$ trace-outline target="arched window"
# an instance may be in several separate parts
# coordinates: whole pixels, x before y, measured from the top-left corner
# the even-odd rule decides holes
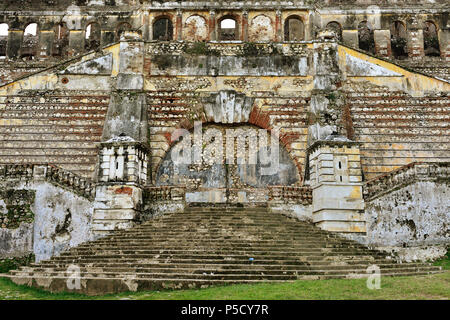
[[[9,28],[8,24],[4,23],[3,23],[1,24],[0,25],[0,57],[6,57],[7,45],[8,38]]]
[[[31,23],[27,25],[24,31],[24,36],[37,36],[37,24],[35,23]]]
[[[304,39],[305,30],[303,21],[297,16],[290,16],[285,20],[284,27],[284,35],[285,41],[303,41]]]
[[[153,40],[156,40],[169,41],[173,39],[173,25],[170,19],[166,17],[161,17],[163,18],[158,18],[153,24]]]
[[[407,49],[406,51],[407,40],[406,36],[407,36],[405,24],[400,21],[395,21],[390,25],[391,41],[391,46],[392,54],[395,59],[403,59],[407,58]]]
[[[26,27],[24,31],[23,44],[22,42],[21,53],[20,57],[30,59],[34,59],[37,53],[38,49],[39,42],[38,29],[38,25],[35,23],[31,23],[26,26]]]
[[[340,24],[338,22],[334,21],[333,22],[329,22],[326,26],[326,29],[334,32],[335,36],[337,41],[342,41],[342,28]]]
[[[94,22],[89,24],[86,28],[85,33],[85,49],[88,50],[93,50],[97,49],[100,45],[101,34],[101,30],[99,24]]]
[[[235,19],[231,16],[225,16],[220,20],[219,25],[219,40],[238,40],[239,38],[238,25]]]
[[[374,54],[375,53],[375,49],[374,36],[373,29],[369,22],[367,21],[362,21],[358,26],[358,32],[359,48]]]
[[[438,36],[438,30],[434,22],[430,21],[426,21],[424,27],[423,31],[424,47],[424,52],[426,56],[440,56],[440,50]]]
[[[52,53],[53,56],[58,56],[60,57],[65,55],[69,40],[69,30],[66,25],[65,23],[60,23],[54,27],[54,37]]]
[[[128,31],[129,31],[133,28],[132,27],[129,23],[125,22],[119,24],[116,31],[116,39],[119,40],[123,32]]]

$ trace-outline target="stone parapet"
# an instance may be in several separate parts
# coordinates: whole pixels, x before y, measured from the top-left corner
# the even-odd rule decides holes
[[[406,186],[418,181],[435,181],[444,180],[448,181],[450,177],[450,162],[445,162],[425,163],[423,162],[413,162],[409,164],[365,182],[363,194],[365,201],[371,201],[385,194]]]
[[[54,165],[48,164],[24,164],[22,165],[0,165],[0,177],[4,177],[6,179],[27,179],[44,180],[55,185],[69,190],[92,201],[95,194],[95,183],[92,181]]]

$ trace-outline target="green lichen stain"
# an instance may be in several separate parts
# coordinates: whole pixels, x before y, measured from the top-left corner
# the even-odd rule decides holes
[[[35,262],[35,255],[32,253],[29,254],[21,257],[17,257],[0,259],[0,273],[4,273],[17,269],[22,266],[27,266],[34,262]]]
[[[34,202],[35,196],[35,192],[30,190],[20,190],[8,189],[0,192],[0,199],[3,199],[5,203],[5,210],[0,212],[0,227],[2,228],[15,229],[19,227],[21,223],[32,223],[34,220],[34,214],[32,210],[31,211],[31,206]]]

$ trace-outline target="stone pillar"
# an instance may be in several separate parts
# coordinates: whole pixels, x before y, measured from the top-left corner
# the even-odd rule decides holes
[[[408,31],[407,40],[407,44],[408,56],[414,60],[419,60],[423,58],[424,56],[424,47],[423,30],[421,29],[409,29]]]
[[[440,41],[440,44],[441,56],[444,60],[449,61],[450,61],[450,29],[440,29],[438,32],[438,37]]]
[[[143,207],[143,187],[147,182],[148,150],[145,144],[134,141],[129,137],[118,137],[107,142],[101,142],[99,154],[100,161],[99,176],[98,178],[99,182],[96,188],[92,226],[93,231],[98,234],[107,233],[113,230],[128,228],[133,227],[140,218],[140,213]]]
[[[40,31],[39,42],[39,50],[38,55],[41,57],[48,57],[52,55],[52,49],[55,36],[55,32],[52,30],[42,30]]]
[[[337,232],[366,233],[366,224],[364,216],[364,204],[362,188],[362,178],[360,158],[359,144],[337,135],[334,139],[317,141],[308,148],[310,175],[310,182],[313,192],[313,200],[312,217],[315,224],[324,230]]]
[[[182,40],[182,12],[181,10],[177,10],[176,15],[176,34],[175,38],[178,40]]]
[[[378,56],[385,57],[390,57],[391,55],[391,51],[390,30],[374,30],[375,51]]]
[[[215,11],[213,10],[211,10],[208,24],[209,30],[209,40],[214,41],[217,39],[216,32],[216,22]]]
[[[7,48],[6,54],[8,58],[13,59],[18,58],[20,54],[20,50],[22,45],[23,39],[23,30],[18,30],[10,29],[8,33],[8,37]]]
[[[147,182],[148,152],[148,123],[146,98],[143,90],[144,44],[138,32],[125,31],[120,41],[119,68],[116,85],[116,91],[112,92],[103,130],[102,141],[99,146],[99,172],[95,198],[92,228],[96,234],[104,234],[117,229],[129,228],[135,225],[140,218],[141,211],[143,207],[143,189]]]
[[[314,62],[314,89],[311,96],[311,101],[309,107],[309,113],[310,117],[309,121],[311,124],[308,128],[308,145],[312,145],[315,141],[324,139],[331,134],[340,132],[336,122],[340,113],[339,111],[343,103],[342,98],[343,94],[339,92],[337,84],[340,78],[340,73],[338,65],[337,47],[336,43],[326,42],[328,43],[315,43],[313,56]]]
[[[276,10],[275,28],[275,32],[276,42],[280,42],[284,41],[282,31],[282,15],[281,10]]]
[[[243,11],[242,16],[242,23],[241,36],[241,40],[245,42],[248,42],[248,11]]]
[[[68,52],[69,56],[71,56],[79,54],[79,53],[84,51],[84,45],[85,41],[84,36],[84,32],[81,30],[70,30],[69,35],[69,47]]]
[[[359,48],[359,41],[358,34],[358,30],[343,30],[342,33],[342,40],[344,44],[350,47],[357,48]]]

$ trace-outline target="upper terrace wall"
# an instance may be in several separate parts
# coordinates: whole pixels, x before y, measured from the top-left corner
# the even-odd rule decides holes
[[[215,41],[231,40],[249,42],[269,42],[296,41],[316,39],[323,30],[333,31],[338,39],[347,45],[356,47],[365,48],[375,54],[385,57],[419,60],[426,56],[439,56],[444,60],[450,57],[449,48],[448,11],[440,2],[425,4],[421,2],[420,11],[413,8],[402,8],[403,2],[395,2],[392,7],[386,7],[384,3],[361,1],[336,1],[317,3],[313,7],[307,2],[300,1],[295,6],[281,3],[281,8],[276,8],[268,2],[260,2],[244,6],[239,2],[230,3],[225,11],[212,3],[207,2],[201,6],[196,2],[187,2],[176,5],[171,2],[157,2],[143,1],[141,5],[131,0],[128,6],[125,1],[108,2],[103,6],[104,1],[80,1],[79,7],[60,0],[53,6],[7,7],[0,17],[0,24],[5,23],[9,28],[8,36],[0,39],[6,49],[6,56],[12,59],[24,57],[42,60],[75,55],[85,50],[91,50],[117,41],[122,31],[128,29],[140,31],[146,41],[158,40]],[[39,26],[34,40],[24,35],[24,29],[31,23],[35,23]],[[230,19],[234,20],[235,26],[233,30],[222,27],[222,21]],[[363,32],[368,32],[369,40],[360,38]],[[363,31],[362,26],[368,26]]]

